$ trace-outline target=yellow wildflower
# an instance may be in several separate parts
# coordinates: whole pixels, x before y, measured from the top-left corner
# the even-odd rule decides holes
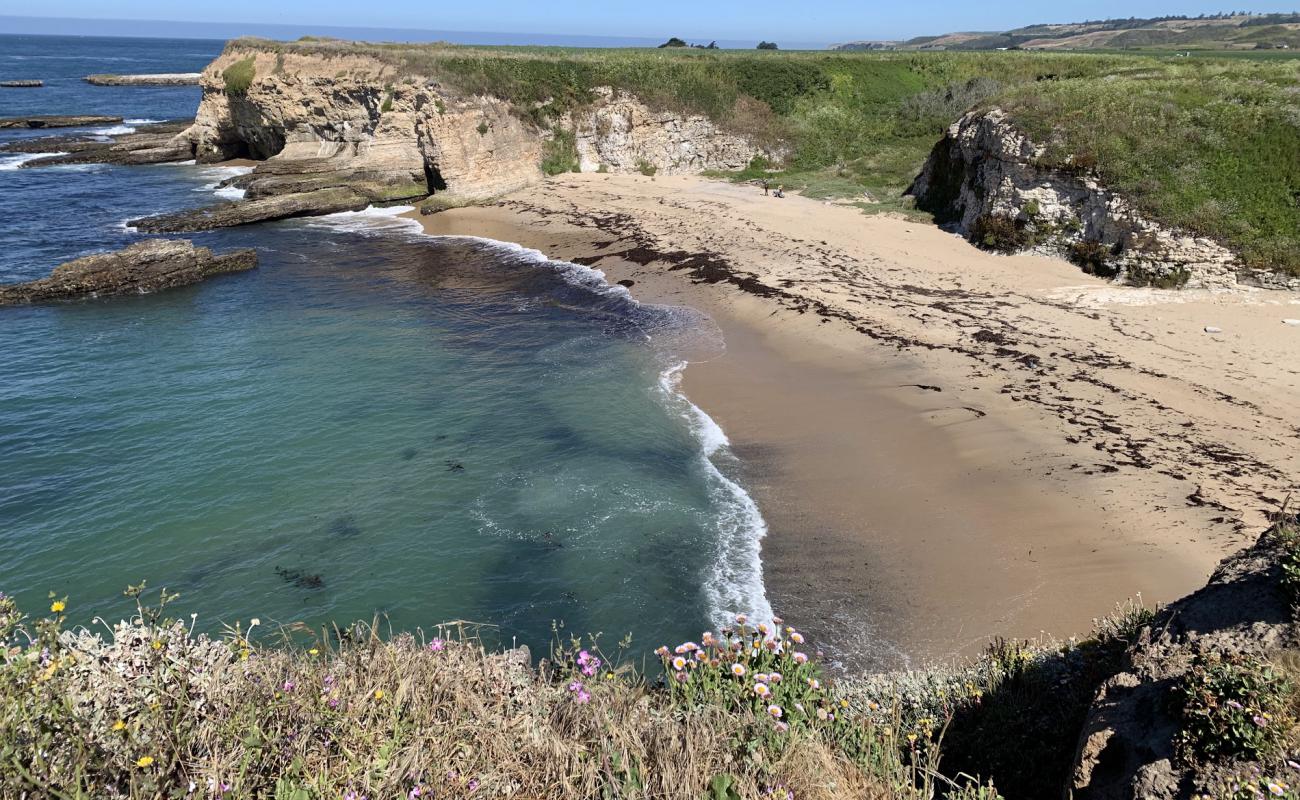
[[[909,733],[906,737],[909,743],[914,743],[917,739],[917,735],[914,733]]]
[[[137,767],[144,769],[149,767],[155,762],[152,756],[143,756],[136,761]]]
[[[849,701],[846,699],[841,699],[840,704],[842,708],[848,708],[849,706]]]
[[[124,730],[127,726],[124,720],[118,719],[120,720],[115,721],[111,727],[113,731],[120,731]]]
[[[316,648],[311,648],[308,652],[310,656],[315,656],[319,654],[319,650]]]
[[[152,648],[157,651],[162,649],[163,645],[162,641],[158,640],[154,640],[152,643]]]
[[[385,692],[381,689],[375,690],[373,695],[375,700],[381,700],[385,697]]]
[[[64,611],[66,607],[66,603],[62,600],[58,600],[51,604],[50,609],[52,613],[60,613]]]

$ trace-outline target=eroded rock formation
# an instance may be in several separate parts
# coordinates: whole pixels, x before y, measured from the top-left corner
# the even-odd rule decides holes
[[[202,73],[203,98],[194,125],[182,138],[200,163],[243,157],[260,161],[254,172],[239,181],[249,203],[292,196],[295,209],[325,189],[346,190],[376,203],[406,201],[440,193],[459,200],[483,199],[516,190],[543,180],[542,161],[557,136],[574,138],[575,160],[583,170],[635,171],[648,165],[665,174],[741,168],[762,150],[740,136],[724,133],[705,117],[654,111],[627,94],[601,89],[594,104],[543,127],[524,110],[496,97],[458,94],[428,75],[409,74],[369,56],[346,54],[335,56],[234,47],[228,50]],[[205,226],[246,221],[229,209],[216,209],[203,217]],[[235,64],[254,75],[247,87],[228,87],[226,73]],[[144,222],[141,229],[173,229],[184,222],[174,215],[167,223]],[[248,221],[263,219],[266,206],[247,212]]]
[[[55,153],[22,163],[23,169],[64,164],[86,163],[147,164],[185,161],[193,157],[188,142],[176,136],[188,129],[193,120],[180,120],[167,122],[139,125],[133,132],[91,139],[81,135],[63,135],[17,140],[0,145],[0,153]]]
[[[95,74],[87,76],[83,79],[92,85],[109,86],[165,86],[198,85],[200,78],[200,73],[160,73],[158,74],[137,74],[131,75],[109,74]]]
[[[1219,242],[1162,226],[1139,213],[1127,199],[1103,186],[1089,171],[1044,167],[1045,145],[1032,141],[1014,126],[1000,109],[969,113],[950,127],[945,137],[934,148],[924,168],[909,191],[921,207],[934,213],[938,222],[949,225],[967,236],[980,237],[981,231],[999,223],[1023,233],[1025,248],[1053,255],[1063,255],[1104,276],[1142,285],[1223,288],[1241,283],[1281,289],[1300,290],[1300,278],[1245,267],[1238,255]]]
[[[56,267],[48,278],[0,287],[0,306],[125,294],[147,293],[198,282],[218,274],[253,269],[257,263],[256,250],[244,249],[219,255],[207,248],[194,246],[189,240],[166,240],[157,239],[139,242],[119,251],[86,256]]]
[[[123,118],[116,116],[92,115],[34,115],[32,116],[0,118],[0,128],[22,128],[35,129],[76,127],[119,124],[123,122]]]

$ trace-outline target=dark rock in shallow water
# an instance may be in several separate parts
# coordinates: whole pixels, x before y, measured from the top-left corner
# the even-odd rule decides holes
[[[117,116],[87,115],[36,115],[34,116],[0,118],[0,128],[23,128],[36,129],[78,127],[109,124],[121,124],[124,118]]]
[[[276,574],[286,582],[300,588],[319,589],[324,587],[324,581],[321,575],[293,569],[288,569],[277,566],[275,570]]]
[[[0,81],[0,88],[39,88],[43,86],[43,81],[39,80],[7,80],[5,81]]]
[[[192,119],[138,125],[133,132],[113,135],[108,140],[87,138],[85,134],[51,136],[11,142],[0,145],[0,153],[56,153],[45,157],[34,159],[22,164],[22,169],[65,164],[86,163],[103,163],[135,165],[184,161],[193,159],[192,149],[186,140],[176,137],[192,123]]]
[[[0,306],[121,294],[147,293],[198,282],[214,275],[254,268],[257,263],[256,250],[244,249],[221,255],[214,254],[209,248],[196,247],[189,240],[148,240],[118,251],[91,255],[57,266],[48,278],[0,287]]]
[[[346,211],[361,211],[371,204],[371,199],[350,189],[332,188],[302,193],[283,195],[221,204],[198,209],[159,215],[130,221],[128,224],[143,232],[155,233],[200,231],[302,216],[317,216]]]

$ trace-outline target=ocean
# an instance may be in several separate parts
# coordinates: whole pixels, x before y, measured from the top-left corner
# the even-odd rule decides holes
[[[608,643],[631,633],[635,652],[691,637],[737,612],[770,617],[760,559],[763,518],[741,484],[723,432],[676,388],[684,363],[719,352],[724,343],[708,319],[691,309],[648,305],[595,271],[510,244],[463,237],[429,237],[390,208],[189,235],[205,247],[257,247],[260,268],[163,293],[0,310],[0,589],[39,611],[50,592],[68,596],[72,622],[115,621],[131,610],[122,589],[141,581],[181,593],[174,606],[210,632],[238,619],[327,626],[378,617],[397,631],[461,619],[484,624],[487,639],[547,650],[556,623],[572,634],[602,633]],[[0,155],[0,283],[40,278],[62,261],[138,241],[127,218],[214,202],[218,183],[238,168],[199,165],[19,167],[25,157]],[[112,113],[134,123],[193,115],[200,95],[196,87],[93,87],[79,79],[90,72],[196,72],[220,51],[220,41],[0,36],[0,78],[41,78],[46,89],[0,89],[0,116],[36,113]],[[0,131],[0,141],[33,131]]]

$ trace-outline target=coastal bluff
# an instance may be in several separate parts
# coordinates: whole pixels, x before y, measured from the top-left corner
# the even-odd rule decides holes
[[[541,182],[547,173],[594,171],[682,174],[741,169],[766,150],[744,136],[721,129],[705,116],[652,108],[635,95],[605,87],[597,88],[591,100],[556,114],[448,83],[436,70],[385,56],[384,48],[365,46],[303,47],[284,43],[237,39],[201,74],[202,98],[194,125],[180,136],[200,164],[245,157],[259,162],[254,172],[239,181],[249,203],[221,212],[223,226],[274,218],[251,202],[290,197],[294,215],[308,213],[313,193],[334,189],[324,213],[359,204],[415,201],[435,194],[450,202],[470,202],[498,196]],[[194,229],[177,217],[165,223],[170,230]],[[202,227],[212,226],[211,214],[204,213]],[[352,202],[341,202],[340,194],[351,194]]]
[[[208,248],[196,247],[188,240],[154,240],[142,241],[115,252],[93,254],[60,265],[46,278],[19,284],[0,285],[0,306],[90,298],[112,295],[149,293],[199,282],[215,275],[251,269],[257,265],[256,250],[244,249],[218,255]]]

